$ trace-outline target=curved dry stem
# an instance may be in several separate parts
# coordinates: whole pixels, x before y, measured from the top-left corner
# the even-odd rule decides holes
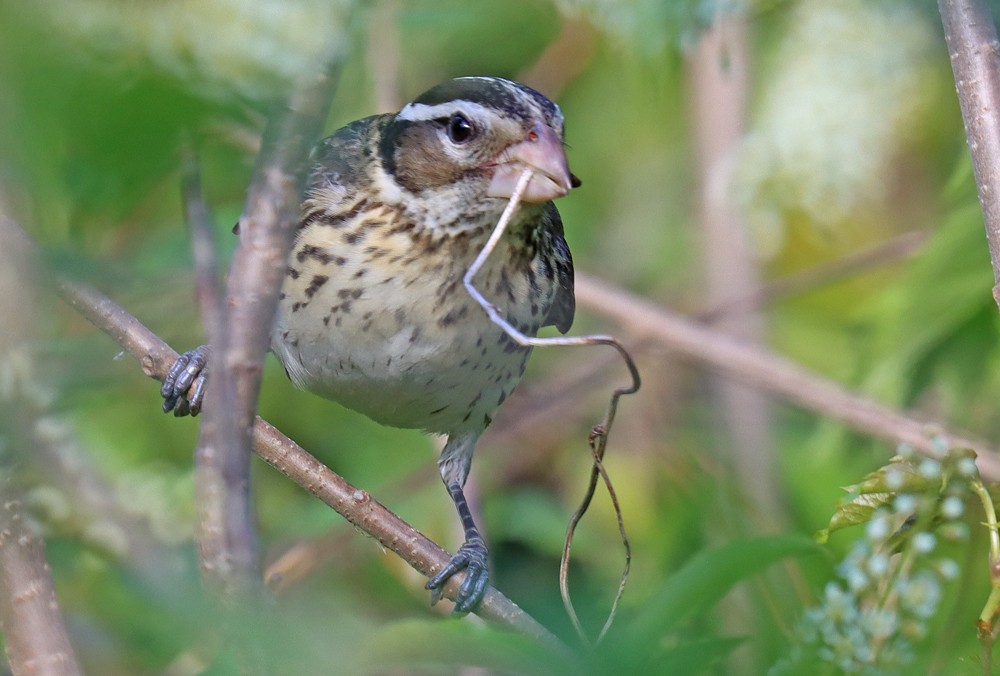
[[[571,518],[568,526],[560,561],[559,574],[560,593],[566,610],[579,637],[585,644],[590,642],[580,622],[571,599],[568,582],[568,572],[573,538],[578,524],[588,509],[596,490],[598,476],[602,478],[607,489],[616,515],[617,523],[625,554],[625,562],[618,587],[607,618],[595,643],[600,643],[608,632],[616,616],[619,603],[627,584],[631,563],[631,545],[625,528],[623,516],[614,486],[603,464],[609,430],[613,422],[620,396],[633,393],[639,388],[638,373],[630,356],[619,344],[613,343],[622,355],[633,374],[633,387],[616,389],[611,398],[604,421],[593,428],[588,440],[591,449],[594,462],[588,487],[583,499]]]
[[[615,619],[618,604],[626,586],[631,562],[631,549],[619,503],[610,478],[603,464],[603,458],[620,396],[637,392],[641,384],[639,372],[629,352],[613,336],[597,335],[542,338],[525,334],[506,320],[495,305],[489,302],[474,285],[473,280],[503,235],[535,171],[527,166],[522,172],[509,201],[486,243],[464,275],[463,282],[467,291],[487,313],[493,323],[501,327],[510,338],[524,346],[575,346],[608,345],[618,351],[628,368],[632,384],[614,389],[603,421],[592,429],[589,441],[594,461],[588,488],[580,505],[570,519],[560,564],[560,589],[566,611],[580,639],[586,644],[590,642],[583,629],[571,600],[568,587],[568,567],[572,541],[577,525],[588,509],[596,489],[598,475],[602,478],[609,492],[616,515],[625,553],[625,565],[611,610],[597,640],[601,641]]]

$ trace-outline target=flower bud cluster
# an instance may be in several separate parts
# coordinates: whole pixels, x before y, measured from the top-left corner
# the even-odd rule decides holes
[[[833,531],[851,525],[864,526],[863,534],[854,541],[836,569],[836,579],[828,582],[816,607],[807,611],[796,628],[795,643],[785,658],[771,670],[772,674],[803,673],[803,668],[810,667],[856,674],[900,673],[913,663],[916,645],[928,634],[928,622],[939,608],[945,585],[959,576],[959,565],[944,552],[950,542],[965,542],[969,536],[969,526],[962,520],[971,490],[971,482],[979,478],[973,455],[966,450],[944,450],[937,458],[919,457],[912,448],[903,445],[891,463],[866,477],[862,483],[849,488],[849,497],[840,504],[829,529],[820,533],[823,540]]]

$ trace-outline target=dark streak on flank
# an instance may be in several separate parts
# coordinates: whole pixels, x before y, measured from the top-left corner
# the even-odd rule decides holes
[[[314,275],[309,284],[305,290],[305,295],[310,299],[330,278],[326,275]]]

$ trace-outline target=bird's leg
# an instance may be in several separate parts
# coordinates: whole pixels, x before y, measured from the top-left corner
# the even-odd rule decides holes
[[[432,591],[432,603],[436,603],[441,597],[444,585],[448,579],[461,570],[466,570],[466,576],[456,596],[454,609],[456,613],[466,613],[472,611],[481,601],[488,585],[487,547],[474,522],[462,488],[458,483],[452,483],[447,488],[458,510],[465,534],[465,541],[443,569],[427,582],[426,588]]]
[[[202,345],[179,356],[177,360],[170,369],[162,384],[161,395],[164,399],[163,406],[164,413],[173,411],[175,416],[196,415],[201,411],[206,389],[208,371],[207,366],[210,350],[207,345]],[[194,388],[190,398],[186,397],[193,384]]]
[[[445,566],[427,582],[426,588],[432,591],[432,604],[441,598],[445,582],[464,568],[466,576],[456,595],[454,612],[467,613],[475,609],[485,594],[489,580],[487,547],[473,519],[463,488],[471,463],[472,451],[478,434],[459,436],[451,435],[443,451],[439,463],[443,480],[459,514],[466,540]]]

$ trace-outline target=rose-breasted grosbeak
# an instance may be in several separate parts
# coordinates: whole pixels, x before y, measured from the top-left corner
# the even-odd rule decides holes
[[[347,125],[318,144],[271,336],[271,348],[295,385],[326,397],[384,424],[448,435],[439,460],[440,474],[459,512],[466,540],[447,565],[427,583],[436,601],[447,578],[466,568],[455,611],[468,612],[480,602],[487,586],[487,549],[471,515],[463,491],[476,441],[522,376],[531,349],[518,344],[488,318],[462,285],[463,276],[491,233],[525,166],[535,172],[522,198],[524,202],[473,283],[514,327],[531,336],[550,324],[565,334],[574,319],[573,265],[558,212],[552,201],[580,183],[569,171],[563,147],[563,117],[558,106],[528,86],[496,77],[463,77],[435,86],[395,114],[374,115]],[[189,353],[178,360],[164,384],[165,410],[197,413],[202,401],[183,399],[203,363],[204,353]]]

